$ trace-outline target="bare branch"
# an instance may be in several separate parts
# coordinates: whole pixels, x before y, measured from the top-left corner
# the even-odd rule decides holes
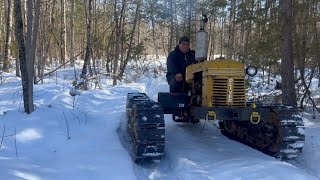
[[[15,138],[14,136],[15,144],[16,157],[18,157],[17,145],[16,136],[17,132],[16,134],[16,127],[15,130],[15,134],[14,132]]]
[[[66,64],[70,62],[72,59],[69,59],[69,60],[59,66],[53,70],[50,71],[46,73],[45,72],[42,78],[45,76],[49,75],[50,74],[51,74],[56,71],[62,67]],[[81,55],[84,51],[84,49],[74,57],[75,58]],[[36,82],[39,82],[43,79],[40,79]]]
[[[71,139],[70,134],[70,132],[68,120],[66,117],[64,111],[63,113],[66,123],[67,137],[68,141],[69,140]]]

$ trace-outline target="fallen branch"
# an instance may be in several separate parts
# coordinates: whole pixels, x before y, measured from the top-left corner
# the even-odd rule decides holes
[[[316,105],[316,104],[313,99],[312,100],[311,94],[309,90],[309,87],[311,83],[311,81],[314,76],[315,68],[310,72],[310,76],[309,81],[310,82],[309,86],[307,85],[305,79],[303,78],[301,78],[302,82],[302,84],[305,90],[307,95],[308,95],[309,98],[312,103],[314,109],[315,108],[320,114],[320,110]]]
[[[4,83],[7,78],[7,77],[6,77],[2,79],[1,77],[0,86]],[[1,74],[1,76],[2,76],[2,75]]]
[[[1,150],[3,142],[5,131],[5,126],[4,124],[2,136],[1,139],[0,148]]]
[[[70,59],[56,68],[48,72],[44,73],[44,76],[43,74],[42,78],[41,78],[36,82],[39,83],[43,78],[43,77],[47,76],[47,75],[51,74],[59,69],[68,63],[72,60],[74,60],[72,58]],[[74,57],[75,58],[81,55],[85,50],[84,48],[83,50]]]
[[[121,81],[122,80],[124,80],[131,83],[134,81],[131,81],[123,77],[120,77],[119,75],[111,73],[99,73],[99,74],[104,75],[108,76],[106,75],[118,77],[116,78]]]
[[[67,134],[68,138],[67,136],[68,140],[71,139],[70,135],[69,124],[64,112],[63,113],[66,123]]]
[[[16,127],[15,130],[15,138],[14,136],[15,143],[16,157],[18,157],[17,145],[16,136],[17,132],[16,134]]]
[[[320,109],[316,106],[316,104],[312,98],[310,94],[308,94],[309,98],[312,103],[313,107],[320,113]]]
[[[69,112],[78,120],[79,126],[81,124],[80,119],[80,118],[76,116],[73,112]]]

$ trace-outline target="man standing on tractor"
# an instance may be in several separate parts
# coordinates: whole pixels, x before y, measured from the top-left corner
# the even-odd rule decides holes
[[[167,73],[166,75],[167,81],[170,87],[170,92],[173,93],[179,93],[184,92],[185,79],[186,69],[187,66],[193,64],[197,62],[195,59],[195,51],[191,50],[190,47],[190,41],[188,37],[184,36],[179,39],[179,43],[176,47],[169,55],[167,59]]]

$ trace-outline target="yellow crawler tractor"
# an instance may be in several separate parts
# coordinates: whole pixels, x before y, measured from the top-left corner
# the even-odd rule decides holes
[[[265,105],[246,101],[246,92],[245,85],[246,75],[253,76],[257,73],[256,68],[252,66],[245,68],[245,65],[237,61],[222,59],[210,61],[206,61],[197,53],[206,48],[205,45],[196,45],[203,49],[196,49],[196,59],[200,59],[199,63],[188,66],[186,70],[186,80],[185,93],[167,93],[163,92],[158,94],[158,102],[152,101],[146,94],[140,93],[129,93],[127,100],[127,113],[128,127],[133,144],[132,153],[135,162],[148,162],[154,160],[160,160],[163,156],[165,148],[165,126],[163,114],[172,114],[173,120],[177,122],[185,122],[196,123],[202,120],[209,122],[218,121],[221,133],[231,139],[236,140],[277,158],[286,159],[292,159],[299,155],[302,151],[305,139],[304,126],[302,119],[297,110],[289,106],[281,105]],[[200,29],[200,35],[197,34],[197,42],[206,43],[206,36],[206,32]],[[206,57],[206,51],[203,55]]]

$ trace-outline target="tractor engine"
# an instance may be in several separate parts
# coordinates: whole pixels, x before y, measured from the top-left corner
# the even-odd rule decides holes
[[[208,61],[197,64],[192,65],[187,67],[186,74],[186,82],[190,84],[191,88],[191,101],[192,105],[198,106],[211,107],[246,107],[245,82],[244,65],[239,62],[231,60],[215,60],[213,61]]]

